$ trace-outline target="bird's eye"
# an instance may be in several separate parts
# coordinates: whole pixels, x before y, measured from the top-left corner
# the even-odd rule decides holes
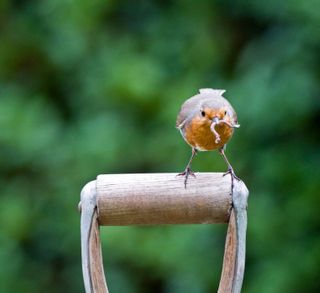
[[[201,113],[201,114],[204,118],[206,114],[205,111],[202,110]]]
[[[227,115],[227,111],[225,109],[224,114],[225,117]]]

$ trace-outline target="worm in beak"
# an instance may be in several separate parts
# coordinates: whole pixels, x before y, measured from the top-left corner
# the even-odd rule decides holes
[[[215,143],[219,143],[221,140],[220,136],[216,130],[215,131],[215,126],[219,124],[223,123],[227,125],[232,128],[239,128],[240,126],[239,124],[235,124],[233,125],[228,122],[225,120],[224,119],[220,120],[216,117],[214,117],[211,124],[210,129],[212,131],[216,138],[215,141]]]

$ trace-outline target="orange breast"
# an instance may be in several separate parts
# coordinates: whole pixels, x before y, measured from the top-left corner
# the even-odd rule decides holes
[[[207,151],[217,149],[225,145],[232,136],[234,130],[225,124],[220,124],[215,127],[216,131],[219,133],[221,141],[218,143],[215,142],[216,138],[212,131],[210,129],[210,125],[211,125],[209,121],[205,121],[199,117],[195,117],[190,124],[186,125],[185,132],[185,138],[188,143],[194,147],[200,150]]]

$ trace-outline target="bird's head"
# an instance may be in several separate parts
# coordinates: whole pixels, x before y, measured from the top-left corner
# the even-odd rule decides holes
[[[231,106],[228,109],[228,105],[224,105],[220,107],[201,106],[199,114],[203,123],[209,126],[210,126],[211,131],[215,134],[216,138],[216,143],[220,142],[220,136],[217,132],[215,127],[218,125],[221,127],[239,128],[240,126],[237,122],[237,117],[235,112]]]
[[[214,107],[204,106],[200,108],[199,114],[204,122],[210,123],[211,124],[213,123],[217,124],[224,123],[230,127],[234,128],[238,128],[240,126],[237,122],[237,118],[235,113],[233,109],[231,107],[229,110],[227,106],[218,107]]]
[[[210,122],[217,122],[221,120],[225,120],[229,122],[231,122],[230,119],[231,118],[228,114],[226,107],[216,108],[205,107],[201,107],[200,109],[200,113],[199,113],[204,120],[208,120]]]

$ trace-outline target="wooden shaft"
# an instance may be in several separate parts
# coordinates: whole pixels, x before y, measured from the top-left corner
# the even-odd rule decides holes
[[[107,286],[104,273],[102,258],[100,238],[99,231],[99,227],[97,219],[96,202],[96,181],[91,181],[84,186],[81,193],[81,200],[79,206],[81,213],[81,248],[82,268],[84,284],[86,293],[92,293],[96,292],[107,293],[109,292]]]
[[[230,217],[228,230],[226,240],[223,267],[219,286],[218,293],[240,293],[241,291],[244,274],[245,264],[246,240],[247,218],[247,203],[249,192],[243,181],[234,180],[234,184],[232,196],[233,200],[233,206]]]
[[[106,281],[105,276],[102,258],[102,254],[100,238],[99,227],[97,219],[97,214],[95,209],[92,221],[92,225],[89,238],[90,273],[92,285],[92,292],[109,293]]]
[[[121,174],[99,175],[96,181],[96,196],[99,225],[133,225],[184,224],[207,223],[225,223],[229,221],[229,213],[232,205],[231,188],[231,181],[230,176],[223,176],[223,173],[200,173],[196,174],[196,179],[190,176],[186,188],[184,186],[184,176],[179,176],[175,173],[156,173],[152,174]]]

